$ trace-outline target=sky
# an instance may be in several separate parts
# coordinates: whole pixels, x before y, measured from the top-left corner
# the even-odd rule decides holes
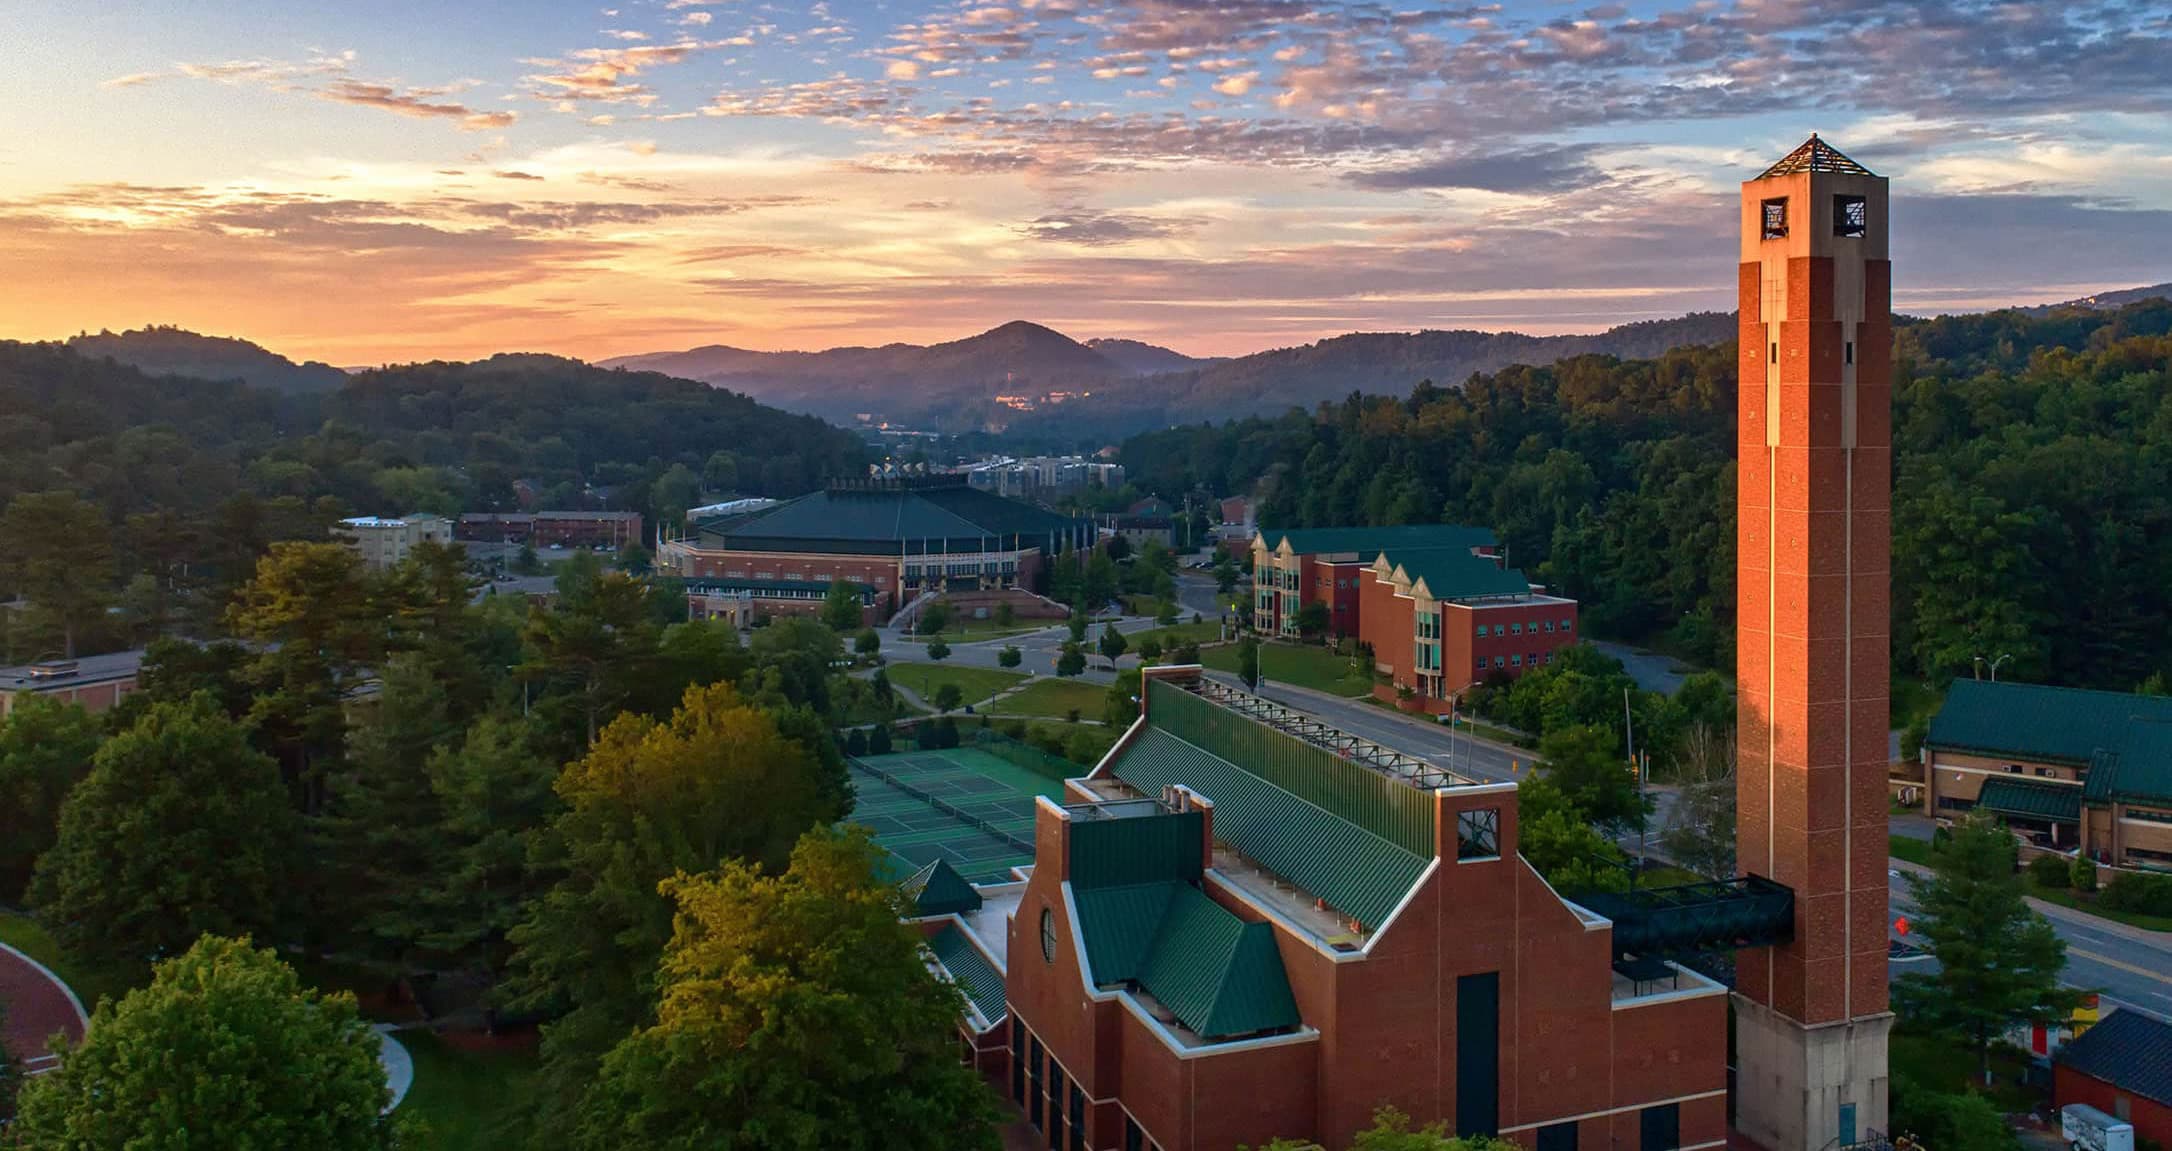
[[[1359,330],[1453,328],[1566,333],[1732,305],[1736,187],[1814,132],[1892,180],[1896,307],[1925,314],[2046,301],[2172,279],[2172,10],[2164,0],[1639,0],[1627,3],[1378,4],[1370,0],[1011,0],[1005,3],[710,0],[140,3],[7,0],[0,62],[0,338],[44,339],[159,322],[252,339],[290,356],[350,365],[538,350],[592,358],[718,343],[765,350],[948,340],[1023,318],[1078,336],[1142,338],[1194,354],[1239,354]]]

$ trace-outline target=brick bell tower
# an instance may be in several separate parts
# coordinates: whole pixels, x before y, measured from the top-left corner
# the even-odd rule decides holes
[[[1887,853],[1891,349],[1887,182],[1815,136],[1741,189],[1739,282],[1738,653],[1738,867],[1788,885],[1797,895],[1792,941],[1738,953],[1736,1128],[1771,1151],[1815,1151],[1869,1139],[1888,1124]]]

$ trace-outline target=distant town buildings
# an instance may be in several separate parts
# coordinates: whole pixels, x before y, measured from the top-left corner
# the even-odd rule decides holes
[[[333,538],[345,543],[359,554],[365,566],[372,570],[387,570],[403,562],[417,545],[424,543],[450,544],[453,539],[452,523],[443,517],[427,514],[414,514],[398,518],[353,517],[341,520],[332,529]]]
[[[1076,456],[1040,457],[1000,458],[969,465],[962,469],[971,487],[1012,498],[1052,498],[1080,492],[1095,484],[1110,490],[1123,487],[1126,473],[1121,465]]]
[[[1408,525],[1387,528],[1263,529],[1254,537],[1254,627],[1265,634],[1294,638],[1302,632],[1306,605],[1320,605],[1313,614],[1326,633],[1353,638],[1371,648],[1376,669],[1390,678],[1375,691],[1388,700],[1407,696],[1408,707],[1444,715],[1460,691],[1495,674],[1511,677],[1551,661],[1554,652],[1577,641],[1578,605],[1573,599],[1545,594],[1503,561],[1490,529],[1450,525]]]
[[[970,486],[966,475],[913,473],[834,482],[824,490],[741,515],[703,521],[685,538],[663,542],[657,566],[705,589],[694,610],[731,615],[739,604],[772,612],[814,610],[832,580],[855,582],[871,590],[870,621],[882,622],[923,594],[1033,587],[1042,568],[1061,550],[1090,548],[1096,535],[1091,521],[1067,517]]]
[[[1948,820],[1973,810],[1985,810],[2047,849],[2082,852],[2098,862],[2123,867],[2172,869],[2172,698],[1964,678],[1953,683],[1921,746],[1929,812]]]
[[[1150,541],[1157,542],[1166,547],[1173,547],[1176,541],[1175,510],[1160,498],[1149,498],[1134,503],[1120,513],[1105,514],[1097,518],[1105,533],[1123,538],[1135,549]]]
[[[137,689],[137,679],[145,653],[141,649],[61,660],[45,661],[13,667],[0,667],[0,719],[8,715],[19,699],[36,694],[63,703],[77,704],[94,713],[106,710]]]

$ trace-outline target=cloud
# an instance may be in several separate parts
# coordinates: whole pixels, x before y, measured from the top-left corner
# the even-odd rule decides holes
[[[686,14],[679,18],[678,23],[683,26],[698,27],[705,26],[711,23],[714,15],[705,11],[695,11]]]
[[[632,79],[655,67],[677,64],[697,53],[752,43],[749,38],[726,40],[682,39],[673,43],[575,50],[561,58],[531,60],[527,62],[545,70],[525,77],[533,94],[556,101],[630,102],[645,106],[655,102],[656,93]]]
[[[443,118],[457,120],[462,128],[470,131],[509,127],[516,119],[515,113],[508,111],[479,111],[458,102],[434,102],[417,91],[402,91],[390,85],[351,80],[340,80],[316,92],[321,98],[340,103],[376,108],[415,118]]]
[[[155,72],[141,72],[122,75],[101,82],[100,87],[110,89],[140,86],[167,77],[169,73]]]
[[[1607,176],[1588,160],[1594,149],[1591,145],[1539,148],[1512,152],[1452,156],[1401,167],[1378,168],[1354,173],[1348,178],[1356,185],[1374,190],[1437,189],[1467,189],[1506,193],[1543,193],[1601,184]]]
[[[1041,216],[1017,228],[1020,234],[1032,239],[1093,247],[1119,245],[1143,240],[1172,238],[1194,230],[1205,221],[1193,218],[1165,218],[1139,214],[1083,209],[1069,209]]]
[[[395,83],[358,78],[351,73],[357,54],[349,51],[335,54],[318,53],[300,62],[259,59],[177,63],[170,73],[146,72],[116,77],[103,83],[106,88],[136,87],[169,77],[201,80],[230,85],[254,84],[341,104],[377,109],[412,118],[448,120],[467,131],[509,128],[518,117],[511,111],[478,109],[443,97],[474,85],[472,81],[436,87],[404,87]]]
[[[920,69],[917,62],[910,60],[893,60],[886,65],[885,75],[892,79],[912,79],[918,76]]]

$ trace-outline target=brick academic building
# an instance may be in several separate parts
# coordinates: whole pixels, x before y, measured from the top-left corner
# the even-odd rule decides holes
[[[774,613],[805,610],[806,598],[789,593],[801,585],[825,586],[837,579],[873,588],[870,622],[882,622],[924,592],[966,592],[1002,588],[1032,588],[1048,562],[1062,550],[1092,547],[1096,532],[1091,520],[1075,519],[970,487],[962,475],[934,475],[838,481],[821,491],[745,514],[701,523],[689,537],[662,544],[658,566],[701,585],[714,597],[734,597]]]
[[[1506,566],[1491,530],[1457,525],[1408,525],[1395,527],[1262,530],[1254,537],[1254,627],[1265,634],[1294,638],[1300,634],[1300,614],[1309,603],[1323,606],[1330,634],[1352,637],[1371,647],[1377,670],[1389,679],[1374,690],[1384,699],[1398,699],[1405,688],[1411,693],[1407,707],[1444,715],[1462,689],[1495,675],[1511,677],[1551,661],[1554,651],[1577,642],[1577,601],[1538,591],[1520,572]]]

